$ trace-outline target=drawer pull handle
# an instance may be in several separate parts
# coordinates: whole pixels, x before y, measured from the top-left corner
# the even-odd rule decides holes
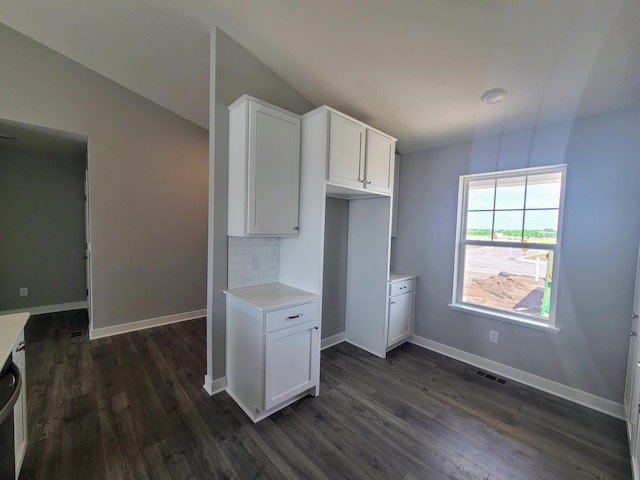
[[[16,348],[16,352],[19,352],[25,350],[26,344],[27,343],[23,340],[22,342],[21,340]]]
[[[298,315],[294,315],[288,316],[288,319],[294,319],[302,317],[303,314],[301,313],[296,314]]]

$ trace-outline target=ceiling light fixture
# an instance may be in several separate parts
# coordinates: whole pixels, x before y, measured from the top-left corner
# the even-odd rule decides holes
[[[481,95],[481,101],[487,104],[495,104],[501,102],[506,96],[508,92],[502,88],[494,88],[488,90]]]

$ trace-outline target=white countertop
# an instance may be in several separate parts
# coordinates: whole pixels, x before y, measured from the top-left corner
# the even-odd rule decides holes
[[[224,290],[225,294],[234,297],[263,311],[296,305],[319,299],[320,295],[315,294],[283,284],[277,283],[272,283],[264,285]]]
[[[0,315],[0,353],[3,354],[0,366],[4,363],[11,353],[14,344],[20,333],[26,324],[30,314],[27,312],[4,315]]]
[[[393,272],[393,271],[389,273],[389,283],[392,283],[398,281],[407,280],[413,278],[417,278],[418,276],[417,274],[407,273]]]

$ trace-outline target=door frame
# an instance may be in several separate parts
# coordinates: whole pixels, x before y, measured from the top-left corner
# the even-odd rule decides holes
[[[87,302],[87,308],[89,324],[89,335],[93,330],[92,276],[92,264],[90,226],[90,193],[90,188],[88,166],[88,147],[87,149],[87,163],[85,171],[84,190],[85,227],[85,263]]]

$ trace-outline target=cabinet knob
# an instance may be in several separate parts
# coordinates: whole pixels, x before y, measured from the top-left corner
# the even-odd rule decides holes
[[[26,346],[26,342],[21,340],[16,348],[16,352],[19,352],[24,350]]]
[[[372,181],[368,181],[365,183],[370,184],[372,183]]]
[[[638,332],[637,332],[633,330],[631,330],[630,335],[630,337],[634,337],[638,336]]]
[[[288,316],[288,319],[294,319],[302,317],[303,315],[302,313],[298,313],[300,314]]]
[[[638,319],[638,314],[634,313],[633,313],[631,317],[633,319]]]
[[[394,304],[396,303],[393,301],[389,303]]]

